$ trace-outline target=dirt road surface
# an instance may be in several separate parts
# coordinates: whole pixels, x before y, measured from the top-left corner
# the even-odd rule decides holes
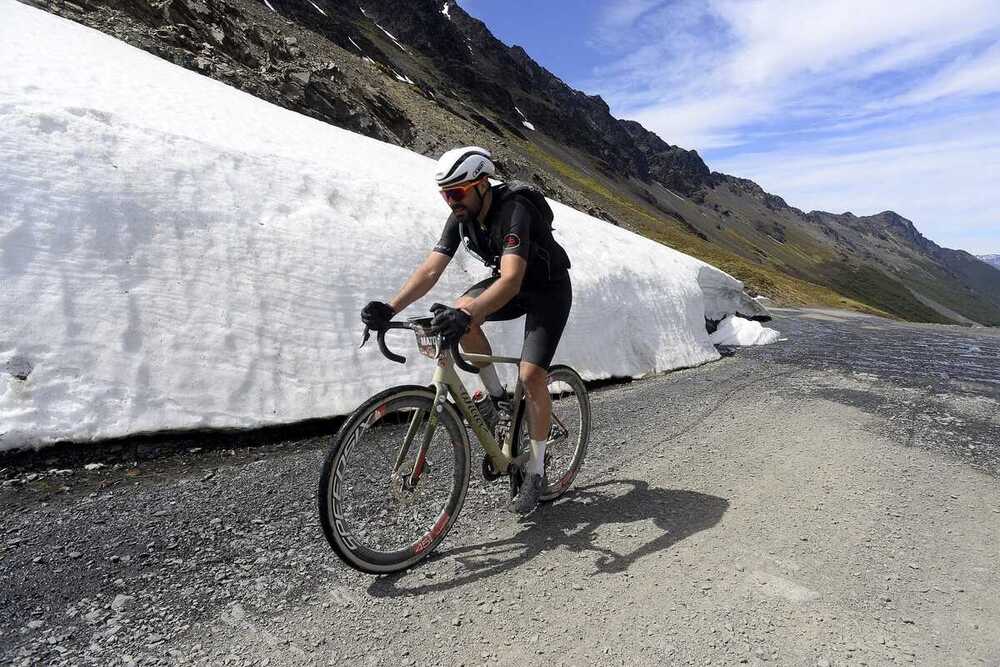
[[[503,509],[504,486],[476,480],[457,526],[431,560],[399,576],[374,578],[349,570],[330,552],[318,526],[315,495],[324,437],[229,448],[225,444],[91,470],[58,460],[0,464],[0,664],[394,665],[561,664],[1000,665],[1000,332],[952,327],[910,325],[836,312],[780,310],[774,324],[788,339],[766,348],[741,350],[715,364],[593,390],[594,429],[588,459],[574,492],[519,523]]]

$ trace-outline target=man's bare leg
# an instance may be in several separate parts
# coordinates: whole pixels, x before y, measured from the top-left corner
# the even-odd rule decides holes
[[[468,333],[461,339],[460,344],[464,352],[476,354],[492,355],[492,348],[481,326],[472,325]],[[480,378],[483,382],[487,390],[495,399],[499,399],[503,394],[503,387],[497,375],[493,364],[475,363],[481,369]],[[456,301],[456,307],[460,308],[471,302],[471,298],[463,296]]]
[[[546,369],[530,362],[522,361],[520,365],[520,376],[524,390],[531,424],[530,435],[531,439],[545,441],[549,435],[552,404],[547,385],[548,373]]]
[[[520,377],[524,388],[530,424],[531,454],[527,469],[535,474],[544,474],[544,466],[545,444],[547,442],[550,426],[552,403],[547,384],[548,373],[546,369],[530,362],[522,361],[520,365]]]
[[[530,426],[530,446],[529,459],[524,467],[525,474],[517,495],[512,501],[510,507],[513,512],[522,515],[530,514],[537,506],[544,487],[544,466],[545,448],[548,436],[552,405],[547,386],[548,372],[543,368],[530,362],[522,361],[519,368],[521,383],[524,388]]]
[[[486,336],[481,326],[476,325],[472,325],[460,342],[462,349],[466,352],[476,354],[492,355],[492,349]],[[465,307],[474,300],[469,297],[463,296],[456,300],[456,308],[460,308]],[[475,365],[482,367],[479,363]]]

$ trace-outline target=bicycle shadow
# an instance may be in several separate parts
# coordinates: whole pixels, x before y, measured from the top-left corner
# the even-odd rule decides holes
[[[400,587],[401,580],[408,576],[406,572],[377,578],[369,585],[368,592],[375,597],[392,597],[440,592],[508,571],[528,562],[544,551],[562,547],[573,553],[593,552],[599,554],[594,564],[597,569],[588,576],[623,572],[640,559],[666,549],[687,537],[716,525],[730,505],[726,499],[693,491],[651,488],[647,482],[639,480],[609,480],[577,488],[560,500],[537,511],[521,530],[510,538],[438,550],[427,562],[453,558],[469,571],[444,577],[439,581],[412,586]],[[651,519],[664,534],[627,553],[620,553],[607,546],[602,546],[598,528],[610,524],[626,524]],[[631,489],[623,494],[601,493],[598,488],[631,484]],[[605,534],[603,542],[610,541]]]

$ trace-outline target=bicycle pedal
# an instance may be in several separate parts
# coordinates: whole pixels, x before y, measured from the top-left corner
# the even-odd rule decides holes
[[[489,482],[497,481],[502,475],[494,466],[491,458],[487,455],[484,455],[482,462],[482,473],[485,480]]]

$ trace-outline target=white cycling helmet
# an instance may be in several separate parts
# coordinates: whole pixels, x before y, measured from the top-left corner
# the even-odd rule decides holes
[[[490,152],[484,148],[473,146],[467,146],[450,150],[443,154],[438,161],[435,176],[436,181],[440,189],[479,179],[484,176],[492,176],[495,172],[495,167],[492,161]]]

